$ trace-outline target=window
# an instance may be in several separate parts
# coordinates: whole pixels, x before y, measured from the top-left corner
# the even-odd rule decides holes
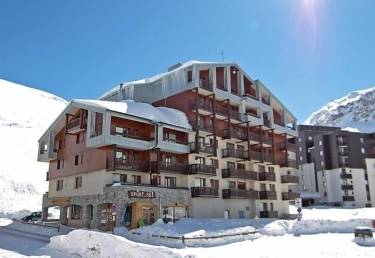
[[[270,190],[271,191],[276,191],[275,185],[273,184],[269,184]]]
[[[215,179],[210,179],[210,182],[211,188],[218,189],[219,187],[219,180]]]
[[[324,165],[324,161],[321,161],[320,163],[323,168]]]
[[[211,159],[211,164],[216,170],[218,167],[218,160],[214,159]]]
[[[161,177],[157,175],[153,175],[151,180],[151,184],[155,186],[160,186],[161,182]]]
[[[88,218],[89,220],[93,220],[93,205],[89,205],[87,206],[88,212]]]
[[[227,164],[227,168],[230,169],[235,169],[235,163],[233,162],[229,162],[228,160]]]
[[[116,158],[119,159],[127,160],[128,154],[129,153],[125,152],[117,151],[116,154]]]
[[[58,148],[59,150],[63,149],[63,140],[61,139],[59,139],[58,144]]]
[[[266,191],[266,184],[262,183],[260,185],[260,191]]]
[[[320,156],[323,156],[323,151],[320,151]]]
[[[299,147],[299,151],[302,152],[302,147]]]
[[[56,191],[59,191],[63,189],[63,180],[57,180],[56,185]]]
[[[82,186],[82,176],[78,177],[76,177],[75,180],[75,188],[81,188]]]
[[[261,165],[258,165],[258,172],[265,172],[265,166]]]
[[[200,157],[196,156],[195,159],[196,160],[198,164],[203,164],[204,166],[205,162],[205,158],[204,157]]]
[[[57,160],[57,169],[63,169],[64,167],[64,161],[62,158],[61,160]]]
[[[234,181],[229,181],[228,183],[229,189],[235,190],[236,188],[236,182]]]
[[[175,188],[176,186],[176,177],[165,177],[165,186],[169,188]]]
[[[187,71],[187,81],[188,83],[192,81],[192,71],[190,70],[191,71]]]
[[[195,186],[198,187],[206,187],[206,179],[204,178],[195,178]]]
[[[362,138],[360,138],[360,142],[363,143],[364,143],[364,139]]]
[[[81,218],[81,206],[75,205],[71,205],[71,219],[76,220],[82,219]]]
[[[132,176],[134,185],[135,184],[141,184],[141,176],[133,175]]]
[[[241,190],[246,190],[246,183],[244,182],[238,182],[238,189]]]
[[[77,154],[75,157],[74,165],[77,166],[79,162],[79,157]]]
[[[120,183],[123,184],[127,183],[127,175],[125,174],[121,174],[120,177]]]
[[[83,164],[83,154],[81,154],[80,157],[81,157],[80,162],[80,164]]]
[[[79,144],[80,142],[80,134],[77,134],[76,137],[76,144]]]
[[[242,210],[240,210],[239,213],[239,218],[245,218],[245,212]]]
[[[308,136],[308,140],[312,141],[310,140],[312,140],[312,136]]]
[[[361,153],[364,154],[365,153],[365,149],[363,148],[361,148]]]
[[[273,173],[275,172],[274,167],[268,167],[268,172]]]
[[[319,145],[322,146],[322,142],[323,141],[319,140]]]

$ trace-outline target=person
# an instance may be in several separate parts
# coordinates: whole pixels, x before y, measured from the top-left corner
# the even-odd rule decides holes
[[[144,226],[144,222],[143,218],[141,218],[138,220],[138,224],[139,228],[143,228]]]

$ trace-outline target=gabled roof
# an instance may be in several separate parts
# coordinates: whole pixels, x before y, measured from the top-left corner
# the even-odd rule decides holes
[[[62,128],[63,124],[65,121],[64,115],[70,111],[75,108],[80,108],[89,109],[90,107],[97,108],[110,111],[135,117],[148,120],[156,123],[160,123],[189,130],[192,128],[186,116],[183,112],[171,108],[163,107],[155,107],[147,103],[136,102],[132,100],[125,100],[120,102],[116,102],[96,100],[75,99],[70,101],[66,107],[55,120],[50,126],[43,134],[41,138],[42,138],[53,128],[57,127]]]

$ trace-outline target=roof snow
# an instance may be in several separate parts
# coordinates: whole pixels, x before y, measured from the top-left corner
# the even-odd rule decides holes
[[[163,107],[155,107],[148,103],[136,102],[132,100],[126,100],[119,102],[106,101],[96,100],[89,100],[77,99],[72,101],[72,103],[84,104],[106,109],[112,111],[116,112],[130,115],[145,119],[150,120],[157,123],[163,123],[180,127],[187,129],[192,129],[186,116],[183,112],[171,108]]]

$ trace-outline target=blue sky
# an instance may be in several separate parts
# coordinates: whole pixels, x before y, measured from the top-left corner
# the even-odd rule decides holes
[[[375,85],[375,0],[311,0],[221,1],[217,0],[207,1],[192,0],[186,1],[127,1],[123,0],[105,1],[84,0],[56,1],[0,0],[0,78],[46,90],[67,99],[78,98],[97,98],[104,92],[120,82],[144,78],[164,71],[173,64],[190,60],[220,61],[223,50],[226,61],[236,61],[255,79],[261,79],[296,116],[301,122],[311,113],[330,100],[344,95],[351,91]]]

